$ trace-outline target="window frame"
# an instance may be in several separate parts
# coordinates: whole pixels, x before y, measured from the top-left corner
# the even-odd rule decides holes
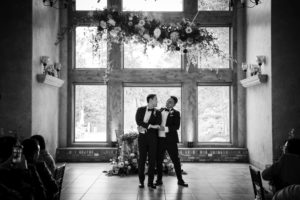
[[[233,101],[236,101],[237,95],[237,83],[234,74],[236,71],[236,64],[229,63],[229,68],[218,69],[218,73],[214,73],[210,69],[200,68],[197,66],[192,66],[192,72],[187,72],[187,62],[185,54],[181,56],[181,68],[166,69],[144,68],[139,69],[135,68],[124,68],[124,59],[122,45],[113,45],[111,54],[116,54],[115,58],[120,54],[120,59],[115,59],[111,56],[108,56],[107,61],[113,61],[115,66],[112,71],[118,75],[122,74],[123,77],[116,78],[107,83],[107,116],[107,134],[107,142],[83,143],[74,142],[75,127],[74,120],[75,110],[74,106],[75,92],[74,85],[93,84],[103,84],[102,77],[105,73],[106,68],[75,68],[76,51],[75,53],[76,40],[75,31],[71,31],[68,35],[67,53],[68,63],[68,97],[67,138],[67,146],[104,146],[109,147],[115,139],[114,132],[117,128],[123,128],[123,124],[124,120],[120,118],[111,116],[111,95],[117,90],[122,90],[123,86],[127,84],[141,85],[150,84],[181,84],[182,102],[189,96],[182,91],[191,88],[190,92],[195,91],[199,84],[214,84],[218,85],[225,84],[230,85],[230,143],[226,144],[211,143],[206,146],[236,146],[237,142],[237,123],[236,105],[233,105]],[[202,27],[229,27],[230,36],[229,41],[229,51],[232,56],[236,56],[237,52],[237,25],[235,20],[236,11],[231,9],[228,11],[199,11],[195,22],[199,22]],[[183,12],[143,12],[151,16],[158,14],[162,17],[161,23],[180,20],[184,17],[193,18],[198,10],[198,0],[183,0]],[[76,11],[74,6],[68,9],[68,23],[77,26],[90,26],[97,25],[96,22],[82,20],[82,17],[87,17],[94,11]],[[189,118],[194,120],[195,114],[188,116],[190,108],[186,109],[182,103],[182,118],[188,117],[181,122],[181,147],[187,147],[187,139],[185,133],[187,129],[183,127]],[[107,0],[108,9],[113,7],[120,11],[123,8],[122,1]],[[195,127],[195,121],[193,121],[193,128],[190,130],[194,131],[193,137],[194,147],[206,145],[198,142],[198,133]],[[134,77],[145,73],[154,75],[154,80],[147,76],[142,83],[140,79]],[[155,78],[162,74],[169,78],[164,81]],[[122,113],[123,118],[123,103],[119,101],[121,108],[117,111]],[[119,94],[121,101],[123,101],[123,94]],[[196,117],[196,124],[199,119]],[[111,117],[112,122],[108,122]],[[140,13],[138,12],[129,12],[132,13]]]
[[[229,142],[200,142],[198,139],[198,133],[199,135],[198,127],[198,123],[197,126],[197,134],[196,138],[197,140],[197,144],[201,146],[231,146],[233,142],[232,134],[232,127],[231,125],[233,112],[232,114],[232,85],[228,83],[219,84],[215,84],[209,83],[211,84],[202,83],[198,83],[197,86],[197,120],[199,123],[198,114],[198,87],[205,86],[218,86],[222,87],[223,86],[227,86],[229,90],[229,135]]]

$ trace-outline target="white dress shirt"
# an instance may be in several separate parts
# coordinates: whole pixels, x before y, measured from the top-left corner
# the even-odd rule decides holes
[[[166,128],[166,123],[168,115],[169,115],[169,111],[164,110],[161,112],[162,116],[162,121],[161,126],[164,126],[165,128],[165,130],[163,131],[160,130],[159,133],[159,137],[166,137],[166,133],[169,132],[169,128],[167,126]]]

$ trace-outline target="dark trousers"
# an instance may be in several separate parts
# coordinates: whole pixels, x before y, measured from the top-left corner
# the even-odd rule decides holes
[[[138,137],[138,144],[139,154],[138,167],[139,179],[140,183],[144,183],[145,177],[145,165],[148,154],[148,184],[152,184],[154,179],[154,172],[156,159],[157,151],[157,133],[148,131],[148,132],[144,134],[140,133]]]
[[[166,138],[160,137],[158,139],[158,146],[157,165],[157,180],[160,181],[162,180],[162,165],[165,155],[166,151],[167,151],[174,165],[174,167],[178,181],[182,181],[181,163],[180,162],[178,151],[178,147],[176,142],[174,141],[167,140]]]

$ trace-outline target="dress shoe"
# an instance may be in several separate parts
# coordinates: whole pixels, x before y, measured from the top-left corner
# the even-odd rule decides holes
[[[154,189],[156,189],[156,186],[152,183],[151,183],[147,185],[149,186],[147,187]]]
[[[156,181],[155,185],[158,186],[164,185],[162,184],[164,183],[160,180],[161,181]]]
[[[139,184],[139,188],[144,188],[144,184]]]
[[[188,187],[188,184],[183,181],[178,181],[178,185],[185,187]]]

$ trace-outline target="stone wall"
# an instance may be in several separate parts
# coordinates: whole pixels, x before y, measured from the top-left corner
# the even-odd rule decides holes
[[[179,152],[180,158],[182,162],[233,162],[248,163],[248,150],[243,148],[179,148]],[[58,148],[56,154],[56,161],[59,162],[109,162],[109,159],[114,157],[117,153],[117,148],[111,148],[107,147],[99,148],[69,147],[71,148]]]

